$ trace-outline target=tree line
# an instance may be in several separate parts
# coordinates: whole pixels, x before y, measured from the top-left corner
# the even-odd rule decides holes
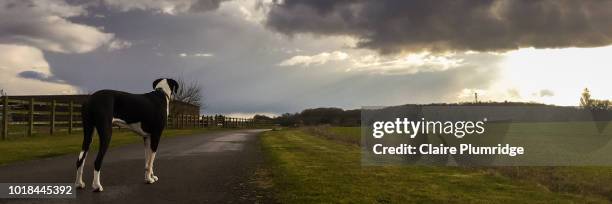
[[[263,115],[255,115],[254,118],[256,120],[268,120],[273,122],[273,123],[288,127],[293,126],[297,126],[322,125],[324,124],[338,126],[360,126],[361,113],[359,109],[349,110],[345,110],[338,108],[330,107],[332,108],[319,108],[307,109],[302,111],[298,113],[285,113],[279,116],[275,117],[270,117]]]
[[[275,124],[288,127],[297,126],[323,125],[346,126],[359,126],[361,121],[361,114],[360,109],[345,110],[340,108],[330,107],[325,108],[320,108],[306,109],[300,112],[294,113],[285,113],[276,117],[271,117],[263,115],[255,115],[254,120],[260,120],[269,121]],[[438,103],[423,105],[419,106],[484,106],[512,106],[545,107],[559,107],[557,106],[532,102],[513,102],[505,101],[501,102],[489,101],[487,102],[474,102],[452,103]],[[592,99],[589,89],[584,89],[580,99],[580,108],[596,111],[601,111],[612,110],[612,101],[606,100]],[[416,104],[405,104],[408,105],[418,105]]]
[[[609,100],[603,100],[590,98],[592,97],[588,88],[585,88],[581,96],[580,103],[580,107],[586,109],[597,111],[610,110],[612,105],[612,102]]]

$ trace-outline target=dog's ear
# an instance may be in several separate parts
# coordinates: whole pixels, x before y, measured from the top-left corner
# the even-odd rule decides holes
[[[178,82],[172,79],[167,79],[167,81],[173,93],[177,93],[178,89],[179,89],[179,85]]]
[[[155,89],[158,83],[162,80],[164,79],[160,78],[158,79],[156,79],[153,83],[153,89]]]

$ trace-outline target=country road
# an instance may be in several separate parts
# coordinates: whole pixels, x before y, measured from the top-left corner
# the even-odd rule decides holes
[[[84,180],[87,185],[86,190],[77,190],[77,199],[26,199],[16,200],[0,199],[0,203],[30,203],[34,202],[47,203],[166,203],[266,203],[270,201],[268,193],[258,190],[252,182],[255,170],[258,166],[263,165],[263,157],[259,147],[257,135],[264,130],[236,130],[181,137],[162,138],[155,163],[155,174],[159,177],[159,181],[153,184],[144,184],[144,153],[142,144],[132,144],[110,149],[106,155],[102,170],[101,179],[105,192],[97,193],[91,192],[92,173],[96,152],[91,152],[88,156],[85,167]],[[74,154],[18,163],[0,167],[0,183],[21,183],[74,182],[75,174],[75,163],[78,152]]]

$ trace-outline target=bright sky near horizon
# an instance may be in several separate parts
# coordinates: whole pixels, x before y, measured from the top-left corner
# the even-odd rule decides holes
[[[159,77],[180,77],[199,81],[203,87],[207,113],[218,113],[245,116],[260,113],[271,115],[317,107],[359,108],[360,106],[472,101],[476,91],[480,100],[507,101],[528,101],[561,105],[577,105],[583,88],[589,88],[594,98],[612,100],[612,91],[609,87],[612,50],[612,1],[585,0],[535,1],[491,0],[484,1],[456,0],[427,1],[423,0],[405,1],[380,0],[332,1],[286,0],[274,3],[268,0],[139,0],[127,1],[105,0],[7,0],[0,3],[0,88],[12,95],[89,93],[101,89],[115,89],[138,93],[150,91],[152,80]]]

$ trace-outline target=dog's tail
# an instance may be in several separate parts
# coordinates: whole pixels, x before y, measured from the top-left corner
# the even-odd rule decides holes
[[[82,104],[81,111],[82,120],[83,136],[83,140],[81,152],[77,161],[77,168],[81,167],[81,166],[84,161],[92,141],[93,132],[95,127],[94,124],[93,118],[91,114],[91,111],[89,107],[89,104],[90,103],[86,102]]]

